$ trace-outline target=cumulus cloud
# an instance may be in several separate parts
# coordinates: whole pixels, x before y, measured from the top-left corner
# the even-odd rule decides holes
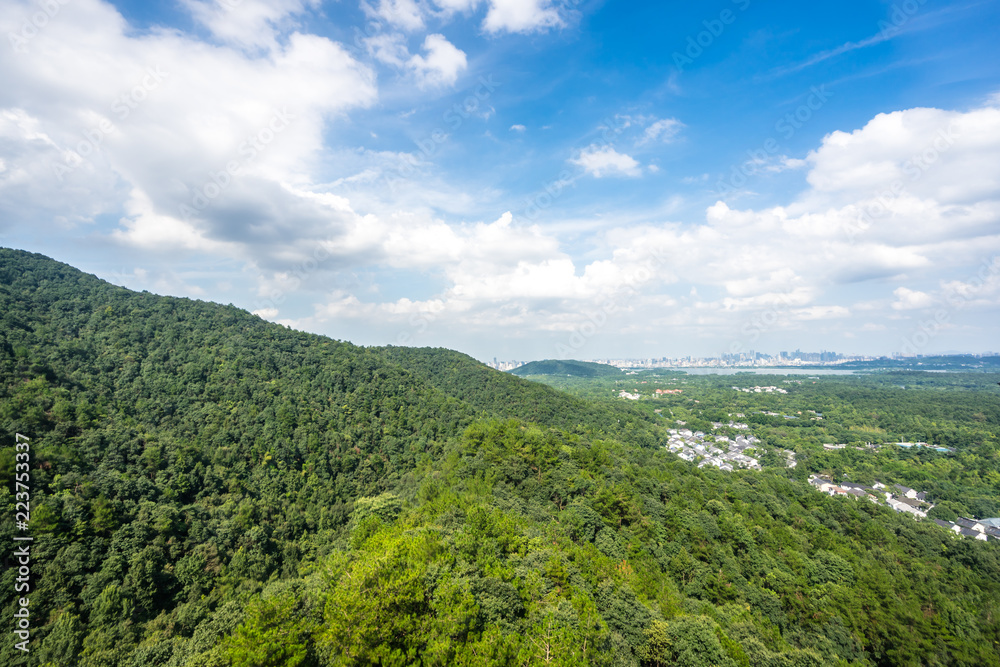
[[[434,0],[434,4],[446,12],[467,12],[473,10],[481,4],[481,0]]]
[[[398,33],[380,33],[364,39],[364,43],[370,55],[380,62],[399,68],[403,68],[411,57],[406,43],[405,35]]]
[[[319,0],[241,0],[237,3],[228,0],[182,0],[182,4],[188,9],[194,19],[210,31],[218,40],[244,48],[273,50],[277,48],[278,27],[290,25],[294,17],[319,6]]]
[[[431,34],[426,37],[422,47],[426,55],[415,55],[406,63],[417,75],[419,84],[422,88],[445,85],[453,85],[459,76],[467,67],[467,61],[466,54],[452,44],[442,34]]]
[[[489,0],[489,10],[483,24],[485,30],[492,33],[502,32],[523,33],[542,31],[565,25],[563,18],[550,0]]]
[[[852,132],[836,131],[825,137],[821,146],[807,157],[810,167],[808,181],[816,193],[831,199],[860,199],[875,193],[893,190],[893,185],[912,190],[923,198],[958,204],[968,204],[996,197],[996,184],[1000,178],[1000,166],[994,158],[1000,150],[1000,107],[994,105],[965,112],[928,108],[918,108],[879,114],[863,127]]]
[[[905,287],[900,287],[893,291],[896,301],[892,304],[892,308],[898,310],[906,310],[927,308],[934,304],[935,300],[931,295],[924,292],[909,289]]]
[[[31,40],[27,57],[0,56],[0,76],[7,84],[0,92],[0,149],[8,167],[0,176],[0,200],[6,223],[68,228],[91,223],[97,215],[125,211],[111,240],[139,247],[220,253],[262,266],[285,266],[314,242],[336,239],[353,225],[355,216],[297,195],[282,183],[307,180],[328,118],[370,105],[377,98],[373,72],[327,38],[291,32],[264,57],[227,46],[209,45],[174,31],[132,32],[113,8],[95,0],[82,0],[62,6],[61,15]],[[15,29],[18,12],[5,12],[0,20],[3,32]]]
[[[607,176],[617,176],[638,177],[642,173],[638,162],[629,155],[618,153],[613,147],[592,145],[580,152],[578,157],[569,160],[570,163],[578,165],[595,178],[601,178]]]
[[[844,306],[830,305],[822,305],[799,309],[792,310],[793,317],[800,320],[821,320],[841,318],[845,318],[850,316],[850,309]]]
[[[383,19],[392,26],[412,32],[424,29],[424,12],[421,6],[414,0],[379,0],[377,6],[373,6],[364,1],[361,5],[367,14],[373,17]]]
[[[121,187],[107,166],[107,158],[82,134],[62,134],[61,128],[51,126],[24,108],[0,108],[0,151],[4,167],[0,172],[0,232],[22,221],[35,226],[43,224],[42,228],[68,230],[85,223],[103,211],[106,203],[122,195]],[[87,153],[86,159],[79,153]]]
[[[487,11],[482,23],[482,29],[489,33],[524,33],[541,32],[565,26],[565,19],[554,0],[484,0],[433,0],[434,8],[417,0],[378,0],[377,6],[364,1],[361,6],[369,16],[386,22],[393,27],[411,32],[423,30],[428,19],[448,21],[457,13],[469,14],[485,4]]]
[[[960,279],[942,281],[939,298],[952,309],[973,308],[1000,308],[1000,256],[994,254],[981,260],[977,266],[969,266]]]
[[[831,133],[807,159],[809,187],[786,205],[760,209],[734,209],[721,201],[708,208],[702,225],[650,225],[644,229],[623,231],[618,236],[631,236],[632,242],[671,248],[670,272],[696,285],[715,285],[728,294],[713,301],[696,301],[686,313],[707,326],[725,321],[715,313],[764,312],[768,332],[779,331],[805,319],[835,319],[847,328],[852,320],[851,285],[866,284],[866,297],[878,293],[882,300],[858,302],[858,311],[878,309],[899,313],[953,302],[957,307],[1000,307],[1000,281],[994,268],[1000,245],[997,224],[1000,220],[1000,118],[993,106],[963,112],[915,109],[880,115],[857,131]],[[977,262],[984,267],[976,280],[943,280],[939,290],[918,290],[910,282],[926,283],[938,276],[966,275]],[[758,336],[760,330],[751,318],[742,323]],[[907,169],[920,171],[915,179],[907,178]],[[731,324],[740,330],[740,319]]]

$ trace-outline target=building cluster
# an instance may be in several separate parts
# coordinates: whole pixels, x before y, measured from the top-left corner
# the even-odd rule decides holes
[[[912,443],[907,442],[887,443],[876,443],[868,442],[863,446],[853,446],[853,449],[864,451],[864,450],[877,451],[887,444],[905,448],[927,448],[943,453],[955,453],[955,449],[937,445],[932,445],[924,442]],[[831,451],[844,449],[849,446],[845,443],[823,443],[824,450]]]
[[[918,519],[925,519],[929,510],[935,506],[926,499],[926,494],[896,483],[890,487],[879,482],[866,486],[843,482],[839,484],[821,476],[809,475],[809,483],[821,492],[836,497],[864,498],[875,504],[881,504],[891,508],[897,512],[910,514]],[[1000,540],[1000,518],[978,520],[967,518],[960,518],[955,522],[933,519],[934,523],[960,536],[985,541],[991,539]]]
[[[964,517],[959,517],[956,522],[944,521],[935,519],[934,522],[940,526],[958,535],[982,541],[996,540],[1000,540],[1000,518],[994,518],[978,520]]]
[[[831,480],[820,476],[810,475],[809,483],[822,492],[832,496],[849,496],[857,498],[865,498],[876,504],[883,504],[897,511],[911,514],[919,518],[924,518],[933,505],[926,500],[925,493],[897,484],[890,488],[880,482],[876,482],[870,486],[848,483],[835,483]]]
[[[747,387],[743,388],[734,386],[731,388],[736,391],[747,393],[773,393],[786,394],[789,392],[785,389],[774,386],[768,386],[760,387],[762,386]]]
[[[729,421],[728,423],[716,422],[712,422],[713,429],[720,429],[725,427],[727,428],[739,430],[748,430],[750,425],[743,423],[739,422]]]
[[[946,453],[954,453],[955,449],[937,445],[931,445],[925,442],[918,442],[914,443],[910,442],[897,442],[899,443],[894,443],[896,446],[908,449],[913,448],[925,448],[932,449],[939,452]]]
[[[755,454],[761,440],[753,436],[736,435],[735,439],[720,435],[707,435],[700,431],[693,432],[688,429],[670,429],[667,449],[686,461],[698,463],[698,468],[712,466],[725,471],[732,471],[738,468],[759,470],[761,466],[758,460],[749,454]],[[792,468],[796,465],[794,453],[784,449],[787,459],[787,465]],[[734,428],[747,428],[746,424],[735,424],[731,422],[730,426]],[[718,429],[723,424],[718,423]]]
[[[514,360],[508,361],[498,361],[495,356],[491,362],[487,361],[484,365],[499,371],[508,371],[513,370],[528,363],[528,362]]]
[[[770,411],[756,411],[756,414],[759,414],[772,417],[782,417],[789,420],[795,419],[799,419],[801,417],[794,415],[788,415],[781,413]]]

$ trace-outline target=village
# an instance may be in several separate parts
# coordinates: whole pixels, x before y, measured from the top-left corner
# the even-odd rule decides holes
[[[727,436],[717,435],[708,435],[703,432],[686,429],[669,429],[669,438],[666,448],[686,461],[693,462],[698,461],[698,467],[713,466],[728,473],[736,469],[762,469],[759,460],[755,458],[760,440],[752,435],[737,435],[732,439]],[[787,467],[796,467],[794,451],[782,450],[785,454]],[[725,426],[737,430],[748,430],[750,425],[731,421]],[[713,422],[713,428],[723,428],[722,422]]]
[[[731,420],[727,423],[712,422],[712,430],[744,431],[732,437],[683,428],[671,428],[665,448],[685,461],[696,463],[699,468],[712,467],[728,472],[739,469],[758,470],[762,467],[758,457],[764,453],[760,439],[749,433],[749,424]],[[868,486],[846,482],[835,483],[830,479],[817,475],[809,475],[809,483],[819,491],[834,497],[848,497],[854,499],[866,499],[874,504],[886,506],[898,513],[908,514],[919,520],[927,520],[929,511],[935,506],[927,498],[925,493],[899,484],[888,486],[878,481]],[[1000,540],[1000,518],[980,519],[958,516],[955,522],[932,518],[930,520],[957,536],[981,541]],[[877,451],[884,446],[894,446],[906,449],[931,449],[944,453],[954,453],[955,449],[923,442],[905,442],[877,443],[868,442],[853,449]],[[733,386],[733,390],[749,393],[788,393],[785,389],[774,386],[760,386],[741,388]],[[794,468],[797,464],[794,451],[781,449],[777,451],[784,455],[786,468]],[[769,411],[758,411],[754,414],[798,420],[802,412],[792,415]],[[632,392],[620,391],[618,397],[630,400],[641,400],[641,393],[636,389]],[[824,451],[842,450],[850,446],[845,443],[823,443]],[[654,396],[659,397],[665,394],[681,394],[683,389],[656,389]],[[815,421],[823,421],[823,414],[809,409],[804,416]],[[683,427],[687,422],[676,420],[677,425]],[[735,417],[744,417],[742,413],[736,413]]]
[[[785,389],[774,386],[757,386],[744,388],[733,386],[732,389],[736,391],[741,391],[745,393],[773,393],[786,394],[789,392]]]
[[[935,506],[928,501],[924,493],[896,483],[890,487],[878,481],[869,486],[844,482],[836,483],[822,476],[809,475],[809,483],[819,491],[834,497],[848,497],[856,499],[866,499],[875,504],[885,505],[900,513],[907,513],[918,519],[926,519],[928,511]],[[982,541],[993,540],[1000,540],[1000,518],[978,520],[964,517],[960,517],[954,522],[932,518],[933,522],[957,535]]]
[[[710,466],[729,472],[739,469],[760,470],[761,465],[757,457],[761,452],[760,439],[750,433],[737,435],[733,438],[680,428],[668,429],[669,438],[665,448],[683,460],[697,464],[699,468]],[[847,482],[834,483],[831,479],[817,475],[809,475],[808,482],[816,489],[833,497],[846,497],[854,499],[865,499],[874,504],[886,506],[899,513],[906,513],[919,520],[927,520],[927,513],[935,506],[926,498],[926,493],[898,484],[888,486],[878,481],[869,486]],[[1000,518],[984,519],[979,520],[960,516],[955,522],[932,519],[936,524],[958,536],[982,541],[1000,540]],[[741,422],[712,422],[713,429],[727,428],[738,431],[749,431],[749,425]],[[780,450],[785,455],[786,467],[796,468],[795,453],[789,450]],[[685,422],[678,420],[678,426],[684,426]],[[830,450],[830,445],[823,446]]]

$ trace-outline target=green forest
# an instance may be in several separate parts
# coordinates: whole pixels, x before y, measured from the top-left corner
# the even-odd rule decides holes
[[[1000,665],[1000,550],[996,543],[969,540],[875,504],[819,494],[804,480],[809,473],[919,485],[953,513],[996,516],[1000,494],[1000,414],[995,374],[889,372],[803,380],[781,395],[737,392],[731,387],[776,384],[784,377],[698,377],[660,373],[533,381],[494,371],[463,354],[443,349],[367,348],[274,325],[235,307],[128,291],[39,255],[0,248],[0,492],[1,600],[7,640],[0,645],[0,665],[70,666],[588,665],[643,666]],[[793,470],[765,458],[764,470],[724,472],[684,462],[662,447],[678,419],[703,429],[740,412],[768,447],[795,450],[800,461]],[[942,444],[956,451],[823,450],[822,443],[891,442],[895,437]],[[30,591],[17,592],[19,536],[30,536]],[[30,650],[17,649],[16,614],[30,598]],[[621,389],[648,394],[657,383],[684,393],[632,402],[615,398]],[[16,523],[19,481],[31,489],[27,530]]]

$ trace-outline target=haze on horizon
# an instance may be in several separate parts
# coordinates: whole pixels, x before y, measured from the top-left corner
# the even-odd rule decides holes
[[[681,5],[577,0],[181,0],[175,3],[9,0],[0,23],[0,245],[43,253],[131,289],[231,303],[290,326],[366,345],[448,346],[481,359],[632,358],[796,349],[879,355],[994,350],[1000,302],[1000,65],[996,48],[1000,2],[860,1],[814,5],[736,0]]]

